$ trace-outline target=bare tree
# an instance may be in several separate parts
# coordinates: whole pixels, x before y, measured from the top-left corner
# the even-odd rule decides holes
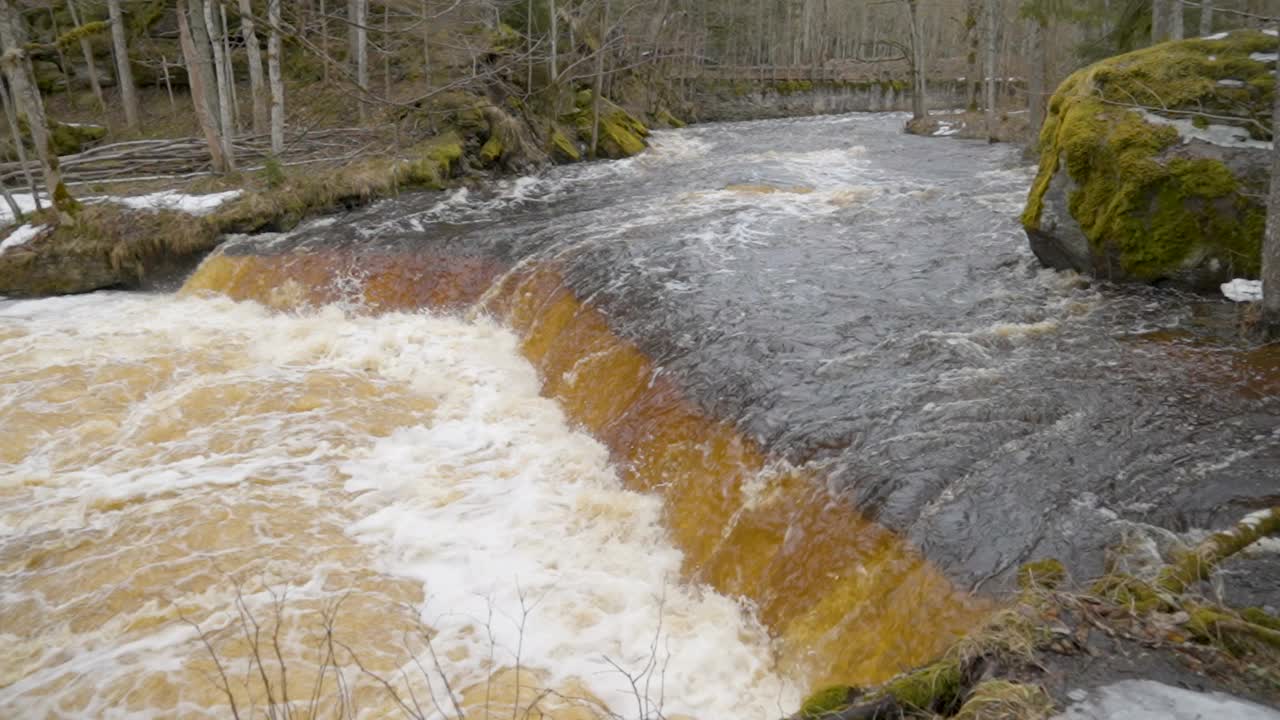
[[[922,14],[918,7],[918,0],[906,0],[908,10],[910,18],[912,58],[911,66],[912,78],[912,112],[914,120],[924,120],[927,116],[926,56],[923,37]]]
[[[997,73],[998,49],[997,39],[999,28],[1000,0],[985,0],[984,25],[984,64],[983,68],[985,117],[989,140],[994,138],[996,126],[997,81],[996,77]]]
[[[218,13],[214,13],[214,5],[218,0],[205,0],[202,4],[205,25],[207,29],[214,63],[214,71],[217,90],[216,97],[224,160],[228,170],[234,170],[236,166],[232,141],[234,130],[232,107],[230,92],[231,85],[230,68],[223,45],[223,36],[226,28],[221,26]]]
[[[51,151],[47,121],[41,97],[35,83],[30,61],[24,46],[26,35],[20,10],[14,0],[0,0],[0,48],[4,49],[0,61],[5,76],[12,91],[14,111],[26,117],[33,146],[39,159],[46,187],[61,222],[68,224],[74,223],[75,202],[63,184],[57,158]],[[13,139],[16,145],[21,145],[21,136],[16,134]]]
[[[138,129],[138,103],[126,37],[120,0],[107,0],[113,48],[115,56],[117,80],[121,95],[121,100],[126,118],[126,124],[129,129]]]
[[[368,65],[368,35],[367,30],[368,0],[352,0],[351,7],[354,12],[354,16],[351,20],[352,26],[354,32],[353,43],[356,77],[357,84],[362,91],[362,95],[366,95],[369,88]],[[359,105],[361,119],[365,120],[367,112],[365,103],[361,101]]]
[[[1272,165],[1267,205],[1267,216],[1262,253],[1262,283],[1263,289],[1262,320],[1265,333],[1272,338],[1280,338],[1280,67],[1276,69],[1276,90],[1273,106],[1273,136]]]
[[[271,96],[271,110],[270,117],[272,153],[278,156],[284,151],[284,89],[281,75],[280,60],[281,49],[280,28],[280,0],[268,0],[268,19],[270,30],[268,41],[268,68]]]
[[[87,35],[81,34],[79,38],[79,43],[86,66],[87,74],[92,90],[102,110],[107,112],[107,105],[99,78],[91,43]],[[83,24],[80,17],[75,0],[67,0],[67,5],[73,22],[77,28],[81,28]]]
[[[263,71],[260,48],[252,16],[251,0],[239,0],[241,32],[244,41],[248,64],[253,112],[253,128],[255,134],[261,134],[267,131],[268,121],[268,100]]]
[[[1214,0],[1201,0],[1201,11],[1199,29],[1199,35],[1203,37],[1213,34]]]
[[[224,153],[221,129],[216,113],[217,100],[216,79],[212,64],[211,51],[204,19],[203,0],[178,0],[178,15],[180,38],[188,74],[192,100],[196,115],[209,149],[213,169],[217,172],[226,172],[228,166]]]

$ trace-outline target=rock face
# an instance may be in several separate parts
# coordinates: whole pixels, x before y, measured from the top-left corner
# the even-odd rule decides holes
[[[1115,282],[1165,283],[1208,290],[1233,277],[1258,277],[1270,162],[1270,120],[1277,38],[1264,32],[1240,31],[1229,34],[1163,44],[1103,61],[1069,76],[1053,96],[1040,138],[1041,163],[1022,218],[1033,251],[1044,264],[1059,269],[1073,269]]]

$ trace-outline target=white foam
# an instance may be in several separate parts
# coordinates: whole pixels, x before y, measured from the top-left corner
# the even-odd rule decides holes
[[[0,254],[12,248],[18,247],[26,244],[46,230],[47,226],[39,225],[25,224],[15,229],[2,241],[0,241]]]
[[[1127,720],[1202,720],[1206,718],[1230,718],[1234,720],[1280,720],[1280,711],[1275,710],[1221,693],[1202,693],[1174,687],[1150,680],[1126,680],[1088,691],[1073,691],[1070,696],[1074,702],[1054,720],[1109,720],[1120,718]]]
[[[1254,302],[1263,300],[1263,293],[1262,282],[1257,280],[1234,279],[1221,285],[1221,290],[1224,296],[1235,302]]]
[[[519,645],[523,664],[548,671],[550,684],[572,677],[623,714],[635,705],[629,685],[603,658],[634,670],[647,663],[659,625],[666,713],[713,717],[781,715],[776,706],[796,707],[799,691],[773,672],[768,634],[735,600],[678,581],[682,557],[663,529],[661,500],[623,488],[602,444],[571,427],[556,402],[541,396],[537,372],[517,353],[518,338],[490,321],[469,322],[426,314],[359,315],[330,306],[315,312],[283,314],[225,299],[102,294],[0,304],[0,426],[14,409],[15,393],[56,392],[58,376],[12,384],[47,367],[86,368],[87,377],[111,377],[121,369],[146,368],[147,385],[90,453],[78,460],[86,425],[105,422],[79,404],[119,386],[105,383],[86,396],[68,395],[58,421],[24,458],[0,468],[6,487],[35,488],[35,501],[0,506],[0,547],[53,531],[65,532],[117,522],[96,505],[129,500],[157,511],[197,490],[216,488],[219,495],[264,482],[311,508],[349,519],[346,533],[371,551],[377,571],[421,583],[428,600],[421,617],[437,632],[435,643],[457,688],[484,679],[489,642],[475,625],[492,610],[498,664],[510,664]],[[58,654],[44,657],[38,673],[0,690],[0,709],[24,704],[33,714],[56,705],[26,694],[74,676],[67,690],[148,669],[180,667],[193,648],[190,633],[171,624],[106,636],[91,628],[57,640]],[[342,391],[293,408],[286,401],[256,409],[233,392],[249,388],[288,398],[318,379],[332,379]],[[358,420],[383,405],[404,415],[389,429]],[[337,597],[343,587],[329,588],[319,569],[305,593]],[[521,601],[536,607],[520,632]],[[270,543],[308,542],[306,538],[274,537]],[[180,422],[190,412],[203,413],[199,423]],[[361,387],[377,390],[370,398],[354,394]],[[181,431],[156,434],[175,422]]]

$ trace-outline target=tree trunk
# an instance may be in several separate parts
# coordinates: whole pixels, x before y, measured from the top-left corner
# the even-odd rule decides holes
[[[192,100],[196,115],[209,148],[212,166],[215,172],[224,172],[229,169],[223,152],[222,135],[216,113],[217,95],[209,41],[204,21],[203,0],[191,0],[188,10],[188,0],[178,0],[178,15],[180,39],[187,71]]]
[[[204,0],[203,5],[204,22],[209,35],[209,41],[212,51],[216,89],[215,96],[224,158],[228,171],[235,171],[236,165],[232,143],[234,128],[229,87],[228,69],[222,43],[225,28],[219,27],[219,16],[214,11],[213,4],[218,0]]]
[[[984,79],[983,87],[984,91],[985,119],[989,139],[993,139],[995,134],[997,97],[996,93],[998,17],[999,13],[999,0],[985,0],[984,17],[984,65],[983,69]]]
[[[927,116],[927,94],[925,56],[922,22],[922,14],[918,6],[918,0],[907,0],[911,27],[912,65],[912,108],[913,120],[924,120]]]
[[[17,113],[26,116],[33,145],[40,162],[46,189],[61,221],[69,225],[74,223],[73,214],[77,205],[62,182],[57,157],[51,151],[47,121],[42,99],[36,86],[29,59],[24,48],[26,36],[21,13],[14,0],[0,0],[0,46],[5,50],[0,62],[13,93],[14,108]],[[21,136],[14,134],[14,143],[21,145]]]
[[[139,112],[134,81],[131,69],[120,0],[108,0],[107,4],[110,19],[112,40],[117,70],[117,78],[126,119],[126,124],[129,129],[137,129]]]
[[[255,135],[267,132],[268,120],[268,98],[265,84],[259,43],[252,17],[251,0],[239,0],[241,31],[246,47],[253,108],[253,127]]]
[[[549,62],[549,73],[550,79],[553,84],[558,81],[558,22],[556,0],[548,0],[549,30],[550,43]]]
[[[1167,0],[1168,23],[1169,35],[1169,40],[1182,40],[1184,37],[1184,8],[1182,0]]]
[[[1273,106],[1273,133],[1274,143],[1270,184],[1267,203],[1267,218],[1262,252],[1263,318],[1264,331],[1270,338],[1280,338],[1280,131],[1280,98],[1280,66],[1276,71],[1276,91]]]
[[[1213,24],[1214,4],[1213,0],[1201,0],[1201,13],[1199,27],[1199,35],[1202,37],[1213,34]]]
[[[967,63],[966,94],[966,109],[972,113],[978,109],[979,76],[980,72],[978,59],[981,48],[982,33],[980,27],[981,7],[978,0],[968,0],[966,7],[965,27],[968,47],[966,59]]]
[[[39,195],[39,188],[31,171],[25,146],[21,141],[15,143],[16,152],[27,186],[32,198],[34,206],[37,211],[42,210],[42,205]],[[21,138],[20,129],[17,119],[17,115],[9,89],[4,83],[0,83],[0,101],[3,105],[11,137]]]
[[[107,112],[107,105],[98,74],[91,44],[89,38],[83,36],[78,40],[85,61],[89,80],[92,90],[103,112]],[[68,7],[73,21],[78,28],[82,25],[75,0],[68,0]]]
[[[356,15],[353,21],[355,25],[355,36],[354,40],[357,84],[362,92],[359,105],[360,119],[364,122],[367,113],[364,95],[369,90],[368,63],[367,21],[368,0],[354,0],[354,8]]]
[[[1153,0],[1152,5],[1152,28],[1151,32],[1152,44],[1163,42],[1168,39],[1169,29],[1169,13],[1168,0]]]
[[[605,67],[605,58],[609,24],[609,0],[604,0],[602,10],[599,42],[597,52],[597,64],[592,98],[593,102],[593,115],[591,145],[591,157],[598,157],[598,147],[600,123],[600,115],[601,97],[603,90],[603,82]]]
[[[270,32],[268,40],[268,69],[271,97],[271,110],[270,117],[272,153],[278,156],[284,151],[284,91],[280,65],[281,43],[279,28],[280,24],[280,0],[268,0],[268,15],[270,26]]]
[[[1047,51],[1047,23],[1041,19],[1032,17],[1028,22],[1031,67],[1029,81],[1029,115],[1031,142],[1033,148],[1038,146],[1039,132],[1045,117],[1048,62]]]

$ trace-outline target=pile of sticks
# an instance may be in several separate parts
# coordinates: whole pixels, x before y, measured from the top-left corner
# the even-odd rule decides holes
[[[59,162],[65,182],[69,185],[145,180],[188,178],[211,173],[212,167],[207,145],[201,137],[127,141],[98,146],[79,153],[60,157]],[[284,152],[277,158],[285,166],[327,161],[339,161],[353,158],[376,140],[374,130],[362,128],[336,128],[299,133],[287,139]],[[270,154],[270,135],[238,137],[233,144],[238,166],[250,170],[260,168]],[[8,188],[29,187],[29,178],[40,179],[39,165],[30,160],[25,169],[19,161],[0,163],[0,181]]]

